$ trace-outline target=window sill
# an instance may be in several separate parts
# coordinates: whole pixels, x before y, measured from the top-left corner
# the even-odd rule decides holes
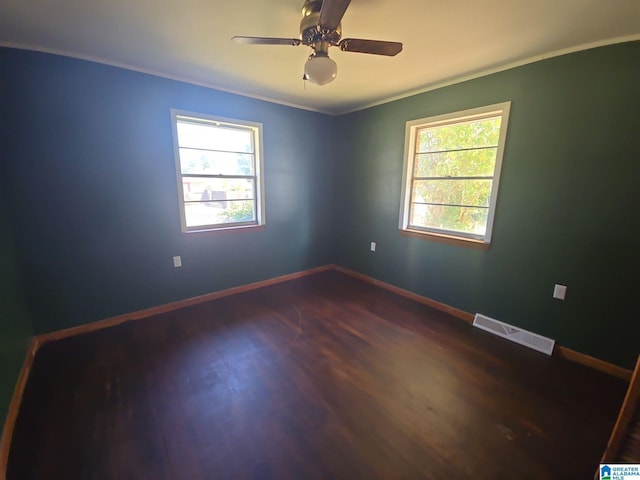
[[[401,229],[400,234],[407,237],[418,238],[429,241],[434,241],[447,244],[467,247],[480,249],[483,250],[488,250],[490,244],[486,243],[481,240],[478,240],[444,234],[405,229]]]
[[[196,234],[223,235],[245,232],[257,232],[262,231],[266,228],[264,224],[262,225],[248,225],[227,227],[221,228],[185,231],[181,233],[189,235]]]

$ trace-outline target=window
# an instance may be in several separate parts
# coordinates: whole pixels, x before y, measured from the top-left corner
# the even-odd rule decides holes
[[[172,110],[172,120],[182,231],[189,232],[248,227],[264,224],[264,213],[261,146],[262,142],[262,124],[221,118]]]
[[[407,122],[402,204],[400,222],[401,230],[420,234],[451,238],[486,244],[490,242],[510,106],[510,101],[475,109]]]

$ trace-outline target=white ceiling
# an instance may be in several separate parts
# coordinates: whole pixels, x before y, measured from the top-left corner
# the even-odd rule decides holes
[[[338,77],[333,83],[321,87],[302,81],[303,66],[309,51],[307,47],[238,45],[229,41],[233,35],[297,37],[303,0],[0,0],[0,44],[64,54],[103,62],[328,113],[343,113],[484,73],[562,53],[610,43],[640,39],[640,0],[353,0],[343,19],[343,37],[379,39],[404,42],[404,50],[395,58],[344,52],[332,47],[329,54],[338,64]]]

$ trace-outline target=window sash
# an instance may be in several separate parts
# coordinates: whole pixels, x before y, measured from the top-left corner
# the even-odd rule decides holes
[[[191,232],[260,225],[264,224],[263,186],[261,157],[262,133],[262,125],[257,123],[224,119],[205,115],[182,113],[172,109],[172,118],[177,178],[182,228],[183,232]],[[232,195],[227,186],[220,189],[231,196],[220,199],[198,199],[186,195],[184,185],[189,179],[208,180],[245,180],[251,183],[251,191],[244,194],[252,198],[237,198],[241,195]],[[190,141],[181,142],[178,128],[180,124],[190,124],[214,129],[219,128],[247,133],[249,137],[239,140],[247,143],[239,150],[233,147],[233,143],[221,139],[219,145],[231,148],[205,148],[210,145],[218,146],[213,138],[207,146],[208,140],[199,141],[197,136],[191,135]],[[251,174],[233,173],[185,173],[181,150],[210,152],[214,155],[208,160],[221,162],[219,170],[228,172],[240,170],[251,171]],[[186,211],[191,205],[194,209],[199,204],[208,206],[233,205],[251,204],[252,220],[221,221],[222,212],[213,212],[206,213],[202,210]],[[242,155],[248,163],[236,165],[225,165],[224,155]],[[205,220],[210,214],[212,223],[199,223],[198,220]],[[194,169],[201,171],[210,169],[206,166]],[[198,225],[194,224],[194,217]]]
[[[403,178],[403,198],[400,214],[400,229],[448,235],[464,239],[480,240],[486,243],[490,242],[497,199],[497,194],[510,107],[510,101],[475,109],[407,122],[406,130],[405,159]],[[497,142],[491,134],[483,139],[492,138],[493,141],[480,141],[475,145],[469,143],[468,139],[473,137],[463,137],[463,146],[458,148],[450,141],[447,145],[455,148],[437,148],[440,142],[424,138],[426,131],[440,127],[461,125],[500,118]],[[486,221],[484,225],[476,222],[476,232],[485,227],[485,234],[471,233],[462,226],[460,230],[435,226],[415,224],[415,208],[422,205],[427,208],[422,208],[420,213],[428,224],[430,214],[428,207],[439,207],[455,209],[468,209],[464,215],[478,216],[480,222]],[[488,204],[476,205],[472,197],[467,203],[463,195],[451,190],[451,198],[441,184],[439,188],[431,191],[423,186],[420,194],[416,193],[416,181],[426,183],[430,181],[448,182],[473,181],[476,180],[487,181],[490,185],[475,195],[475,199],[483,203],[488,194]],[[451,153],[484,151],[495,150],[492,175],[486,175],[491,169],[490,154],[469,154],[469,161],[473,158],[480,162],[467,164],[470,168],[459,167],[460,163],[448,163],[449,159],[437,156]],[[458,170],[461,175],[440,175],[450,170]],[[422,134],[424,149],[419,143]],[[418,176],[419,171],[428,175]],[[418,161],[423,163],[418,167]],[[431,163],[440,161],[445,163]],[[484,175],[472,175],[476,173]]]
[[[250,221],[230,221],[207,224],[208,225],[187,225],[186,210],[185,211],[185,227],[188,231],[229,227],[236,226],[258,225],[258,215],[257,211],[258,207],[257,177],[254,175],[247,176],[233,175],[180,175],[182,183],[185,178],[218,179],[231,179],[252,180],[252,198],[233,198],[201,200],[186,200],[183,193],[182,201],[184,209],[189,204],[194,204],[201,203],[205,204],[229,202],[251,202],[253,207],[254,219]]]
[[[176,125],[181,123],[209,127],[215,129],[221,129],[236,130],[242,132],[246,132],[250,133],[249,137],[250,141],[250,151],[240,151],[238,152],[229,150],[208,148],[195,147],[190,145],[181,145],[178,137],[177,141],[180,148],[186,148],[233,153],[255,153],[255,127],[240,125],[219,120],[210,119],[204,116],[202,117],[193,117],[181,115],[175,115],[175,121]]]
[[[410,224],[408,227],[410,230],[415,231],[427,233],[434,233],[440,235],[447,235],[455,237],[462,237],[463,233],[459,231],[455,230],[451,230],[439,228],[438,229],[434,228],[424,227]],[[467,238],[475,240],[483,240],[484,235],[475,234],[471,233],[464,233],[464,238]]]
[[[437,226],[417,224],[410,221],[408,227],[414,230],[418,230],[426,232],[439,233],[444,233],[448,235],[455,235],[459,236],[462,234],[474,239],[482,238],[485,233],[478,233],[472,230],[462,230],[450,228],[443,226]],[[467,214],[478,214],[483,215],[483,213],[488,216],[489,207],[481,207],[461,205],[446,205],[438,204],[434,205],[428,204],[412,203],[411,205],[409,217],[410,220],[414,217],[416,206],[420,206],[425,205],[429,206],[442,207],[449,209],[458,210],[462,212],[466,211]],[[484,232],[486,232],[486,223],[484,226]]]

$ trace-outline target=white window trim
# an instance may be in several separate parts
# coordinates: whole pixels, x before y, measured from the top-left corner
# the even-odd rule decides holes
[[[171,108],[171,120],[173,139],[175,166],[181,227],[182,233],[213,232],[260,227],[265,225],[264,177],[263,158],[263,124],[249,121],[216,116]],[[188,228],[186,224],[185,207],[179,149],[177,126],[177,116],[190,117],[196,120],[204,120],[248,128],[254,131],[255,176],[256,180],[255,184],[256,192],[256,222],[245,224],[230,224],[206,225]]]
[[[511,102],[507,101],[501,103],[414,120],[406,122],[406,126],[402,184],[402,196],[399,223],[399,230],[419,234],[441,236],[456,239],[489,244],[491,240],[501,173]],[[416,134],[419,128],[431,127],[491,116],[496,116],[498,113],[502,116],[490,201],[486,232],[484,236],[470,234],[463,232],[424,228],[418,229],[409,227],[409,216],[410,210],[412,174],[414,167],[416,140]]]

